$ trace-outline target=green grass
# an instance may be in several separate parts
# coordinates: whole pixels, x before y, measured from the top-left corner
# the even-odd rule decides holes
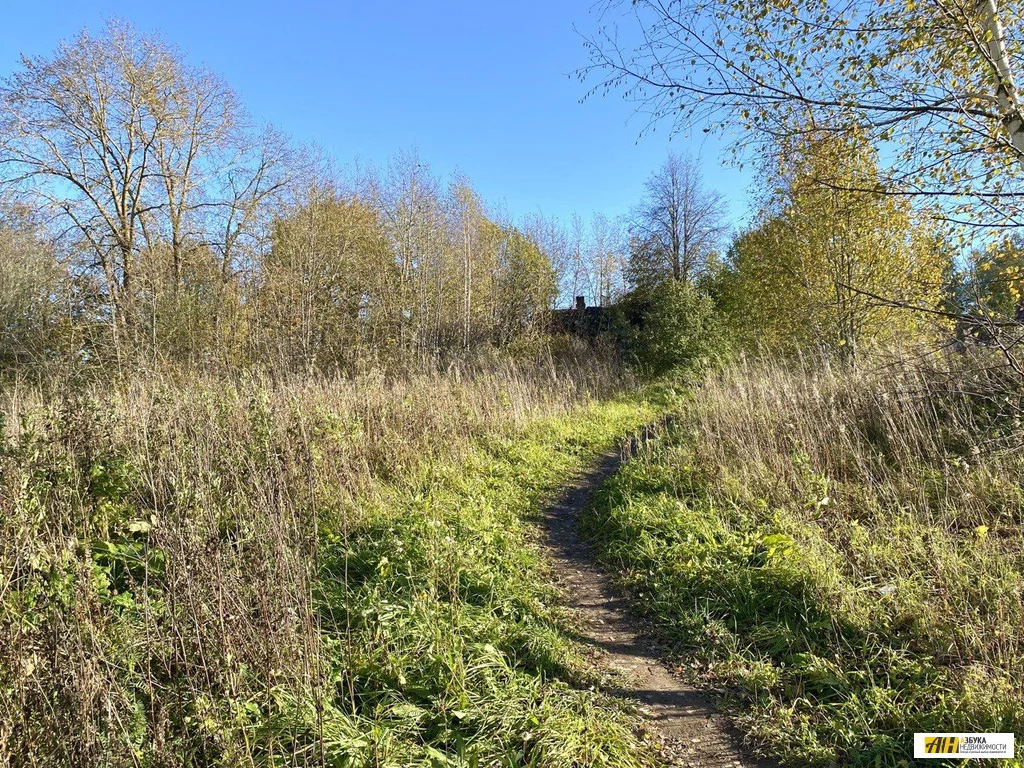
[[[460,466],[427,466],[415,481],[383,490],[376,510],[357,531],[327,531],[320,602],[325,634],[335,641],[334,667],[346,715],[372,736],[348,751],[357,762],[394,765],[641,766],[645,752],[631,731],[634,722],[614,701],[585,690],[593,681],[591,667],[564,633],[565,621],[533,540],[536,530],[528,520],[564,481],[613,438],[639,425],[645,411],[630,401],[593,406],[567,417],[535,423],[521,437],[488,439]]]
[[[1024,731],[1024,699],[1021,682],[1022,551],[1018,523],[1005,517],[1014,509],[1001,501],[1022,476],[1019,459],[988,459],[957,505],[956,455],[938,467],[929,457],[902,452],[863,474],[855,467],[884,441],[908,432],[896,417],[880,436],[851,415],[850,401],[830,398],[830,383],[818,379],[787,406],[786,381],[765,382],[762,403],[739,383],[709,386],[677,404],[677,414],[643,454],[611,479],[584,521],[586,534],[652,620],[685,674],[719,690],[751,745],[792,765],[898,766],[912,760],[912,733],[922,731]],[[816,398],[836,403],[836,422],[845,420],[845,433],[813,411]]]

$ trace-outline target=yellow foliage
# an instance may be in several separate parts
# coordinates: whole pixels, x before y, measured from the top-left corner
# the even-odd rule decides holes
[[[748,342],[793,352],[808,346],[822,347],[848,358],[866,346],[895,344],[919,337],[935,325],[933,317],[919,311],[936,307],[941,300],[943,276],[951,260],[936,234],[921,222],[906,199],[885,193],[879,183],[873,150],[862,143],[819,134],[781,145],[778,160],[783,171],[761,216],[761,224],[744,235],[734,244],[731,307]]]

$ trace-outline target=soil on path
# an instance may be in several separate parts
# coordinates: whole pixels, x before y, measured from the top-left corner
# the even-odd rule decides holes
[[[739,747],[737,737],[708,694],[681,681],[664,666],[654,642],[646,632],[642,621],[630,615],[627,601],[616,591],[607,575],[596,564],[589,547],[578,534],[578,518],[604,480],[617,470],[622,460],[621,454],[608,454],[579,478],[546,513],[547,543],[556,577],[563,588],[568,605],[577,611],[581,619],[581,640],[596,649],[610,675],[606,692],[637,701],[650,720],[653,740],[668,765],[691,768],[717,768],[721,766],[741,766],[745,768],[773,768],[774,764],[746,756]]]

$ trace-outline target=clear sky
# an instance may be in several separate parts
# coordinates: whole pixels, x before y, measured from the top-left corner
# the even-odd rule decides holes
[[[591,12],[593,0],[525,0],[521,2],[354,2],[191,0],[163,3],[130,3],[101,0],[25,0],[7,5],[0,28],[0,74],[7,75],[22,54],[44,54],[85,26],[98,30],[108,17],[122,18],[147,31],[158,31],[190,59],[223,75],[255,117],[273,123],[300,143],[315,142],[345,165],[357,159],[381,165],[400,149],[415,148],[442,178],[456,169],[467,175],[487,201],[517,216],[539,211],[565,219],[575,211],[586,217],[597,210],[613,217],[627,212],[640,195],[644,178],[660,163],[670,148],[700,157],[708,185],[727,195],[730,219],[738,225],[746,216],[747,174],[724,166],[718,139],[669,137],[668,125],[641,137],[646,120],[616,95],[579,102],[587,87],[568,75],[587,61],[579,31],[592,30],[598,22]]]

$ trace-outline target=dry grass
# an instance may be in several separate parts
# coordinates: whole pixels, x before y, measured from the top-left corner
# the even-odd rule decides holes
[[[987,372],[953,356],[933,365],[890,363],[848,368],[742,362],[707,375],[647,457],[631,464],[611,483],[607,508],[592,515],[591,528],[608,559],[623,570],[682,657],[703,659],[705,679],[735,691],[746,707],[740,721],[757,742],[794,763],[895,765],[909,756],[909,733],[925,730],[1010,731],[1024,728],[1024,457],[1020,447],[1020,392],[984,387]]]
[[[960,379],[915,367],[888,365],[849,371],[820,366],[802,369],[739,366],[708,380],[692,413],[693,427],[702,434],[701,460],[723,469],[724,488],[736,490],[736,500],[764,499],[770,507],[802,507],[797,517],[841,548],[844,576],[854,583],[877,586],[901,584],[896,601],[909,600],[920,608],[921,637],[937,657],[994,668],[1019,680],[1024,669],[1024,607],[1013,583],[1024,570],[1024,462],[1020,448],[1021,425],[1012,408],[994,418],[989,406],[968,393],[977,390]]]
[[[431,609],[429,572],[382,586],[373,579],[390,577],[379,550],[420,530],[413,504],[430,473],[465,462],[492,443],[522,434],[539,420],[554,420],[619,390],[623,382],[610,364],[563,364],[548,361],[391,378],[370,374],[349,380],[239,381],[145,378],[64,392],[10,387],[0,395],[0,721],[0,766],[337,764],[388,764],[387,755],[404,754],[410,764],[424,760],[437,740],[392,706],[384,723],[376,702],[389,684],[354,672],[383,640],[377,614],[406,601],[408,611]],[[457,581],[462,565],[445,528],[436,539],[405,541],[417,557],[448,561]],[[494,559],[522,557],[513,538]],[[507,631],[484,602],[491,632]],[[523,581],[524,600],[537,602],[535,582]],[[536,691],[532,695],[563,718],[567,713]],[[508,486],[528,503],[540,491]],[[498,503],[482,485],[474,493],[497,508]],[[391,704],[403,702],[402,686],[395,681]],[[535,632],[555,632],[539,618]],[[510,600],[496,576],[498,599]],[[410,635],[438,627],[409,626]]]
[[[843,370],[820,362],[796,367],[761,363],[734,365],[704,381],[692,413],[694,426],[707,436],[706,454],[711,461],[730,464],[741,482],[772,478],[772,484],[763,490],[771,497],[776,483],[793,490],[805,476],[793,454],[805,455],[807,463],[834,484],[870,487],[882,493],[882,504],[908,506],[934,523],[955,528],[1005,521],[1018,526],[1022,515],[1019,497],[1001,498],[997,487],[1012,487],[1019,478],[1020,416],[1015,407],[997,408],[1011,394],[977,396],[969,374],[896,363]],[[941,472],[941,489],[927,481],[933,472]],[[861,517],[867,510],[847,512]],[[743,462],[734,461],[742,452]]]

